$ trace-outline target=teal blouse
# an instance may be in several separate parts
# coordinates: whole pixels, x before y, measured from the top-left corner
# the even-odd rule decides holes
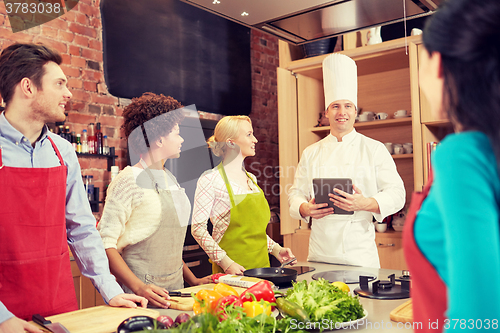
[[[448,135],[440,144],[432,157],[434,180],[432,187],[417,216],[414,229],[416,243],[426,257],[435,268],[447,287],[448,309],[445,315],[449,320],[448,331],[477,330],[481,324],[484,330],[489,325],[489,330],[500,328],[500,234],[499,226],[500,182],[496,159],[488,138],[482,132],[464,132],[456,134]]]

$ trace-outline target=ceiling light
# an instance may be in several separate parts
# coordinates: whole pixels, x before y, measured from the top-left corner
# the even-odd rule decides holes
[[[213,3],[214,4],[220,4],[220,1],[216,0],[214,0]]]
[[[250,15],[246,12],[244,12],[240,15],[243,16],[247,16]]]

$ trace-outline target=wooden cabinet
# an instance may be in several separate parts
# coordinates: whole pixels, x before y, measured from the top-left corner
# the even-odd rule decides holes
[[[377,247],[380,259],[380,263],[382,268],[391,269],[397,269],[406,270],[407,266],[404,259],[402,239],[402,234],[403,233],[391,230],[389,230],[383,233],[376,232],[375,240]]]
[[[416,191],[421,191],[428,177],[428,149],[427,144],[431,142],[439,142],[448,134],[453,132],[452,126],[448,119],[442,118],[437,118],[433,116],[428,102],[425,96],[421,90],[418,83],[418,58],[423,46],[421,40],[416,40],[409,44],[410,52],[413,56],[411,60],[412,74],[411,73],[412,85],[412,89],[411,93],[412,101],[412,110],[417,111],[413,113],[413,131],[414,153],[414,186]]]
[[[424,160],[420,138],[430,136],[435,132],[426,127],[429,132],[422,133],[422,127],[420,123],[420,104],[425,105],[425,101],[420,101],[421,96],[418,86],[418,59],[417,54],[421,36],[414,36],[339,52],[347,55],[356,61],[358,72],[358,107],[365,111],[384,112],[389,113],[389,119],[354,124],[358,132],[381,142],[403,143],[414,142],[414,154],[393,155],[398,171],[405,183],[407,202],[411,201],[411,194],[416,187],[420,191],[424,176]],[[316,127],[320,112],[325,109],[324,100],[322,69],[322,62],[326,55],[302,59],[296,59],[298,52],[297,48],[280,40],[280,65],[277,71],[278,83],[278,93],[280,181],[282,192],[280,199],[281,219],[281,232],[284,236],[284,245],[290,247],[297,256],[307,257],[307,250],[303,255],[304,247],[305,231],[309,226],[291,218],[289,214],[287,191],[293,183],[295,171],[302,152],[306,147],[329,134],[329,127]],[[391,249],[378,248],[383,268],[405,269],[402,251]],[[405,109],[412,113],[412,117],[394,119],[394,112],[400,109]],[[401,244],[401,240],[394,236],[394,244]]]

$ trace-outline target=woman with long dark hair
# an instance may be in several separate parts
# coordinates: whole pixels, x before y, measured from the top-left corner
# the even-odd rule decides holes
[[[431,332],[463,330],[498,329],[500,313],[500,289],[495,287],[500,278],[500,181],[499,177],[500,149],[500,0],[448,0],[427,22],[423,35],[424,48],[419,55],[420,85],[430,104],[432,113],[436,116],[445,116],[451,121],[455,133],[448,135],[440,144],[432,157],[432,171],[429,181],[422,194],[414,196],[404,231],[405,254],[412,277],[412,291],[414,322],[420,323],[422,330]]]

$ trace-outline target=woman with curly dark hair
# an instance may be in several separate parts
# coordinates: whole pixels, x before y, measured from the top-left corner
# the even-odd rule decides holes
[[[497,329],[500,315],[500,289],[495,287],[500,278],[500,177],[500,46],[500,0],[447,0],[427,22],[422,36],[424,46],[419,55],[419,78],[422,91],[426,96],[435,118],[448,118],[456,131],[441,142],[432,156],[432,172],[423,193],[414,195],[406,221],[403,236],[405,255],[412,277],[413,322],[420,323],[420,331],[435,332],[448,331],[475,331]]]
[[[179,157],[184,139],[180,136],[179,124],[185,116],[181,104],[171,97],[150,93],[146,93],[135,99],[123,111],[124,123],[122,127],[126,136],[131,156],[136,156],[139,160],[135,165],[124,168],[109,186],[103,214],[98,226],[110,264],[110,269],[126,292],[133,293],[146,297],[151,305],[156,307],[169,308],[168,291],[180,289],[184,287],[184,278],[190,285],[194,285],[211,282],[209,276],[198,280],[182,260],[182,252],[191,206],[187,196],[174,177],[164,166],[166,159]]]

